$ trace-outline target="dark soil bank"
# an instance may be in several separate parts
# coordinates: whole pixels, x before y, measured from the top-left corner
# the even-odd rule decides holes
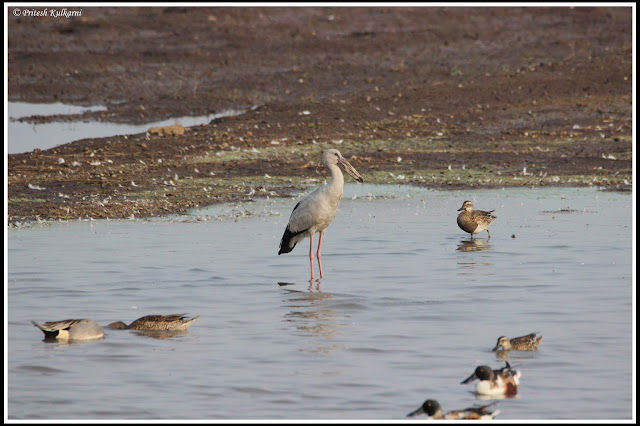
[[[35,219],[122,218],[180,212],[193,206],[265,195],[285,195],[297,190],[306,178],[327,176],[319,162],[322,149],[338,147],[368,182],[396,182],[448,189],[527,185],[595,185],[606,189],[631,190],[632,174],[632,7],[541,8],[537,7],[356,7],[227,7],[70,7],[9,8],[9,101],[62,102],[84,105],[105,104],[109,110],[68,117],[31,117],[34,122],[45,120],[100,120],[143,123],[171,117],[209,114],[233,108],[247,109],[246,113],[187,129],[184,134],[152,133],[83,140],[50,149],[8,156],[9,223]]]

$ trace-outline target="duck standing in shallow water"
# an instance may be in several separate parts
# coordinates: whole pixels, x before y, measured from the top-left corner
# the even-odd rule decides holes
[[[118,329],[140,330],[147,331],[182,331],[188,329],[186,328],[200,317],[198,316],[188,319],[184,316],[187,314],[173,314],[171,315],[150,315],[139,318],[128,325],[121,321],[115,322],[108,325],[109,328]]]
[[[511,350],[530,351],[537,350],[542,339],[542,336],[537,335],[538,331],[524,336],[522,336],[510,339],[505,336],[501,336],[498,338],[496,346],[491,351],[506,350]]]
[[[343,194],[344,178],[338,164],[342,165],[347,173],[351,175],[357,182],[363,182],[363,178],[349,162],[335,149],[328,149],[322,153],[322,165],[330,171],[332,179],[329,183],[319,187],[306,196],[295,205],[280,243],[278,255],[291,252],[298,242],[300,242],[306,238],[310,238],[310,245],[309,254],[311,274],[310,282],[314,280],[313,251],[313,237],[316,233],[320,232],[316,256],[317,256],[320,278],[324,278],[321,261],[321,248],[323,236],[327,228],[336,215],[339,203]]]
[[[487,366],[478,366],[472,375],[460,383],[466,384],[477,379],[479,380],[476,386],[475,393],[479,395],[496,397],[501,396],[512,396],[516,395],[519,384],[520,372],[511,368],[510,364],[506,361],[506,366],[498,370],[494,370]]]
[[[457,225],[464,231],[471,234],[471,238],[473,238],[473,234],[477,234],[486,230],[490,238],[489,226],[497,217],[491,214],[494,210],[488,211],[474,210],[473,203],[467,200],[463,202],[462,207],[457,211],[462,211],[457,218]]]
[[[46,322],[42,325],[32,321],[33,324],[44,332],[45,336],[45,340],[51,340],[55,339],[60,340],[89,340],[98,339],[104,337],[104,333],[102,329],[94,320],[88,319],[72,319],[68,320]]]
[[[463,410],[455,410],[444,414],[440,405],[436,400],[426,400],[422,405],[422,406],[413,412],[408,414],[407,417],[423,414],[427,414],[427,419],[432,420],[491,420],[500,413],[500,410],[496,410],[488,413],[487,408],[496,404],[496,402],[487,405],[467,408]]]

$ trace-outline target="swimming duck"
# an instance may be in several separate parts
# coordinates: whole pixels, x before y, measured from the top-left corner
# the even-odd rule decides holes
[[[524,336],[517,337],[510,339],[505,336],[501,336],[498,338],[496,346],[491,351],[504,350],[511,350],[530,351],[537,350],[540,343],[542,339],[542,336],[537,336],[538,331]]]
[[[506,366],[498,370],[494,370],[485,365],[477,367],[473,374],[460,383],[465,384],[477,379],[479,380],[475,390],[476,394],[488,396],[512,396],[517,394],[517,389],[519,385],[520,372],[511,368],[509,362],[506,362]]]
[[[190,319],[186,319],[185,314],[173,314],[171,315],[152,315],[144,316],[127,325],[123,321],[114,322],[108,325],[109,328],[118,329],[142,330],[149,331],[173,331],[186,330],[188,326],[199,318],[199,316]]]
[[[489,226],[497,217],[491,214],[495,210],[488,211],[474,210],[472,201],[463,201],[462,207],[457,211],[462,211],[457,218],[457,225],[464,231],[471,234],[471,238],[473,238],[473,234],[476,234],[486,230],[490,239]]]
[[[42,326],[33,321],[31,322],[45,333],[45,340],[55,339],[62,340],[89,340],[102,338],[104,335],[102,328],[94,321],[90,319],[70,319],[68,320],[45,322]]]
[[[413,412],[408,414],[407,417],[423,414],[427,414],[427,419],[432,420],[491,420],[500,413],[500,410],[496,410],[488,413],[487,408],[498,403],[496,402],[487,405],[467,408],[463,410],[455,410],[444,414],[440,405],[436,400],[430,400],[425,401],[422,406]]]

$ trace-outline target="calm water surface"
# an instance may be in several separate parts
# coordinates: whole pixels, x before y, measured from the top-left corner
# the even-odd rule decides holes
[[[174,118],[156,122],[141,124],[134,124],[114,123],[106,121],[55,121],[38,123],[17,121],[17,119],[37,115],[49,116],[54,115],[66,115],[81,114],[86,111],[107,111],[106,106],[85,107],[61,103],[43,104],[39,103],[9,102],[8,107],[9,118],[8,125],[8,153],[13,154],[27,152],[37,149],[48,149],[66,143],[87,138],[110,137],[116,135],[123,135],[143,133],[147,132],[150,127],[160,127],[181,124],[186,127],[198,126],[218,118],[229,116],[238,115],[244,112],[240,110],[229,110],[218,113],[200,116],[189,116]]]
[[[309,291],[308,239],[287,255],[277,256],[279,242],[296,199],[273,199],[199,210],[167,220],[79,221],[8,230],[8,252],[7,397],[8,419],[365,419],[400,420],[428,398],[437,399],[446,411],[480,403],[471,392],[474,386],[459,384],[479,365],[504,366],[504,359],[490,351],[500,334],[513,337],[539,330],[544,337],[538,352],[512,352],[506,359],[523,373],[518,398],[498,401],[499,419],[632,419],[634,301],[632,195],[588,189],[556,188],[441,192],[403,187],[348,184],[338,213],[323,241],[324,280]],[[158,339],[128,331],[107,330],[103,341],[68,344],[43,342],[43,334],[30,323],[89,316],[103,326],[119,319],[128,323],[143,315],[181,313],[201,316],[185,334]],[[456,225],[457,210],[465,199],[475,199],[476,209],[496,210],[490,238],[481,233],[473,244]]]

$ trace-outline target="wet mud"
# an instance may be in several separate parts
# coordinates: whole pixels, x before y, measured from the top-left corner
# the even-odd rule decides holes
[[[81,140],[49,149],[8,155],[8,216],[10,226],[36,220],[143,217],[183,212],[192,207],[263,196],[287,196],[327,176],[319,161],[323,148],[337,147],[368,182],[399,183],[445,189],[559,185],[600,187],[607,190],[632,190],[632,9],[627,7],[450,7],[291,7],[82,7],[80,16],[34,16],[8,8],[9,101],[62,102],[83,105],[106,105],[108,109],[71,116],[31,117],[30,121],[73,120],[148,123],[172,117],[210,114],[231,109],[247,109],[243,115],[222,118],[179,132],[158,132]]]

